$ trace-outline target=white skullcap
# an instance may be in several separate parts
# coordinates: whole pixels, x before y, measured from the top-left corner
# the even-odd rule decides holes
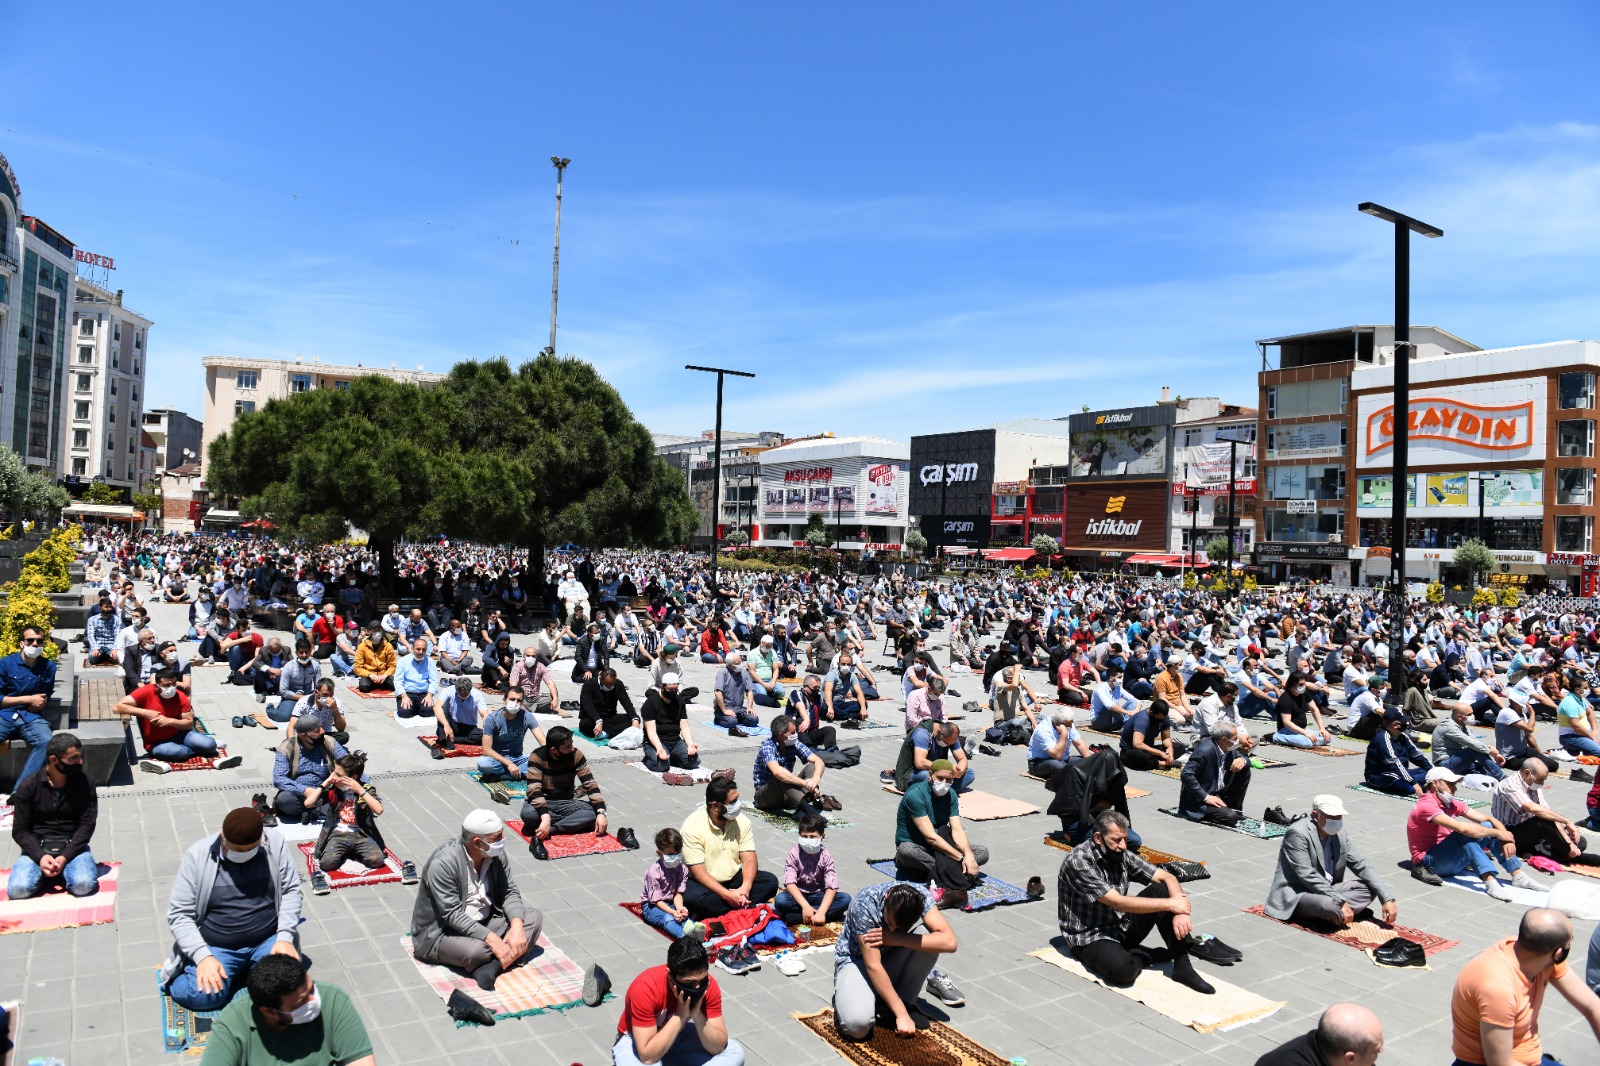
[[[670,671],[663,674],[661,681],[662,685],[675,685],[680,684],[681,680],[680,675],[674,671]]]
[[[500,818],[495,812],[485,809],[475,809],[467,814],[463,820],[462,827],[463,832],[475,836],[490,836],[503,830],[504,826]]]

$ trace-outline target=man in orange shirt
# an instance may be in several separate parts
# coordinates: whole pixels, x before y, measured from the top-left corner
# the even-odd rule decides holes
[[[1530,909],[1521,920],[1517,937],[1504,939],[1473,959],[1458,975],[1451,999],[1455,1066],[1540,1066],[1544,1060],[1537,1024],[1546,988],[1553,985],[1584,1016],[1600,1041],[1600,1000],[1566,964],[1572,941],[1572,927],[1566,915],[1551,908]]]

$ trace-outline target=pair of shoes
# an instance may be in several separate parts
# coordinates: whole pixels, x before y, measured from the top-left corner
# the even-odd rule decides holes
[[[1292,819],[1286,815],[1281,806],[1274,806],[1266,809],[1263,815],[1263,821],[1270,824],[1285,825],[1291,824]]]
[[[1427,866],[1421,863],[1413,863],[1411,870],[1411,878],[1433,887],[1442,887],[1444,883],[1443,878]]]
[[[232,726],[235,728],[244,728],[245,719],[239,716],[233,716],[230,721]]]
[[[895,782],[895,776],[893,770],[884,770],[880,772],[880,783],[892,786]]]
[[[737,724],[733,724],[727,727],[727,735],[731,738],[745,738],[751,735]]]
[[[491,798],[496,802],[502,804],[509,804],[511,800],[512,795],[504,784],[496,783],[490,790]]]
[[[1212,936],[1200,934],[1194,934],[1185,939],[1184,943],[1192,957],[1200,958],[1220,966],[1230,966],[1243,960],[1243,954]]]
[[[327,895],[331,890],[326,874],[320,869],[315,869],[310,876],[310,882],[313,893],[317,895]]]
[[[618,843],[628,850],[638,850],[640,846],[634,831],[629,828],[624,827],[618,829],[615,835]]]
[[[416,884],[419,880],[415,864],[412,860],[403,860],[401,864],[401,883],[405,885]]]
[[[166,774],[172,771],[168,763],[153,759],[145,759],[138,764],[141,771],[157,774]]]
[[[982,754],[995,757],[999,757],[1001,753],[999,749],[988,743],[984,743],[978,746],[978,751]]]
[[[476,1000],[460,989],[455,989],[447,1001],[447,1012],[453,1020],[470,1022],[491,1027],[497,1023],[494,1014]]]
[[[958,1007],[965,1005],[965,999],[949,975],[940,969],[936,968],[930,972],[925,984],[926,991],[946,1006]]]
[[[1168,872],[1181,883],[1209,879],[1211,875],[1203,863],[1196,862],[1189,860],[1175,860],[1162,864],[1161,868]]]
[[[263,792],[253,795],[251,807],[262,815],[264,827],[275,827],[279,824],[276,813],[267,802],[267,797]]]
[[[786,976],[793,977],[805,971],[806,967],[802,959],[790,952],[783,952],[778,958],[776,964],[778,971]]]
[[[222,758],[214,764],[214,769],[229,769],[237,766],[242,763],[242,756],[238,755],[233,755]]]
[[[715,769],[711,775],[711,780],[727,779],[731,781],[736,779],[736,771],[734,768]]]
[[[549,859],[548,851],[543,841],[536,836],[530,840],[528,851],[536,860],[545,861]]]
[[[720,949],[717,954],[716,965],[732,975],[743,975],[760,968],[761,964],[754,951],[748,947],[748,943],[742,942]]]
[[[858,730],[862,728],[862,722],[858,719],[851,718],[840,720],[839,725],[843,728],[847,729]]]
[[[944,889],[939,898],[937,904],[938,909],[944,910],[957,909],[964,909],[969,901],[968,891],[961,889]]]
[[[260,724],[252,714],[245,716],[241,716],[241,724],[247,728],[259,728]]]
[[[669,785],[680,786],[688,786],[694,783],[692,776],[684,772],[673,770],[667,770],[662,775],[663,782]]]
[[[582,999],[587,1006],[596,1007],[602,1003],[611,990],[612,983],[606,971],[597,964],[592,964],[586,969],[582,990]]]
[[[1035,875],[1030,878],[1026,886],[1026,894],[1031,899],[1042,899],[1045,893],[1044,885],[1040,876]]]

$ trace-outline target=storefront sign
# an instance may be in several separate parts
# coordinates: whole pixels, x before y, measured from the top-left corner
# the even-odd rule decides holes
[[[1313,515],[1317,513],[1317,501],[1313,499],[1291,499],[1286,502],[1286,513],[1293,515]]]
[[[1257,562],[1309,560],[1327,561],[1346,560],[1348,556],[1348,547],[1341,543],[1268,542],[1257,542],[1254,546],[1254,555]]]
[[[1501,461],[1544,458],[1546,431],[1544,413],[1549,381],[1541,376],[1426,389],[1414,387],[1405,420],[1409,444],[1408,462],[1418,467],[1445,467],[1465,459]],[[1397,419],[1391,392],[1360,395],[1357,406],[1358,467],[1388,465],[1391,461]]]
[[[1552,565],[1562,565],[1580,567],[1594,564],[1600,561],[1600,556],[1581,553],[1549,553],[1548,562]]]
[[[1167,491],[1164,483],[1118,485],[1113,490],[1103,486],[1075,485],[1066,490],[1066,513],[1063,529],[1068,546],[1121,551],[1165,551],[1168,514]]]
[[[1132,422],[1133,418],[1132,412],[1120,412],[1118,413],[1100,414],[1095,417],[1095,425],[1109,425],[1128,424]]]
[[[1180,480],[1171,483],[1171,495],[1178,497],[1189,495],[1195,495],[1206,497],[1229,495],[1230,489],[1225,479],[1221,484],[1199,486],[1186,484]],[[1257,478],[1241,478],[1234,483],[1233,492],[1237,495],[1255,495],[1257,491]]]
[[[800,482],[829,481],[833,480],[833,467],[815,467],[814,468],[792,469],[784,472],[784,481],[791,483]]]
[[[1323,458],[1339,457],[1344,454],[1344,424],[1340,422],[1320,422],[1314,423],[1275,426],[1268,430],[1265,458],[1270,459]]]
[[[113,258],[95,253],[88,252],[80,249],[74,249],[74,258],[76,262],[109,270],[116,269]]]
[[[1478,405],[1445,398],[1426,398],[1411,401],[1408,424],[1410,439],[1443,441],[1482,451],[1507,451],[1527,447],[1532,441],[1533,406],[1531,402],[1499,406]],[[1394,432],[1393,406],[1381,409],[1369,416],[1365,428],[1368,456],[1392,447]]]

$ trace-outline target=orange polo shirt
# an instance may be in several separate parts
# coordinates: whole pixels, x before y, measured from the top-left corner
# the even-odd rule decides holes
[[[1538,1020],[1545,992],[1550,982],[1565,975],[1569,969],[1565,962],[1557,964],[1544,974],[1530,980],[1521,972],[1514,950],[1515,938],[1506,938],[1483,952],[1464,967],[1456,980],[1451,1000],[1453,1029],[1452,1052],[1464,1062],[1481,1063],[1486,1061],[1479,1028],[1480,1021],[1513,1031],[1513,1061],[1528,1066],[1538,1066],[1542,1057]]]

